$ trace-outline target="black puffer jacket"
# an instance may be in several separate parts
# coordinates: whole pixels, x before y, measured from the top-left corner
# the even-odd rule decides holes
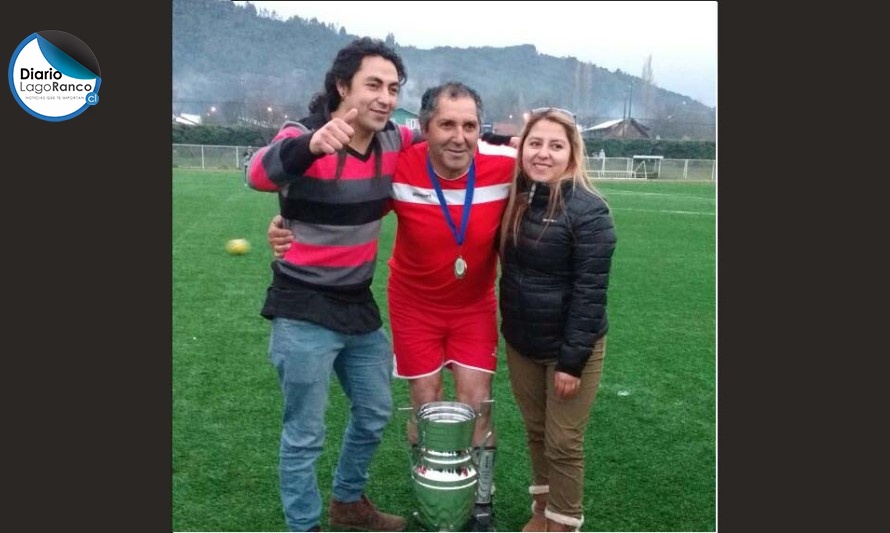
[[[500,295],[499,304],[502,318],[501,331],[506,341],[521,354],[536,359],[557,359],[556,370],[579,377],[592,352],[595,341],[606,334],[608,327],[606,308],[609,276],[616,239],[612,218],[608,207],[602,199],[582,188],[573,188],[569,180],[562,183],[566,212],[557,213],[547,226],[545,220],[550,187],[539,183],[535,186],[532,202],[521,221],[518,248],[509,239],[505,248],[499,287]]]

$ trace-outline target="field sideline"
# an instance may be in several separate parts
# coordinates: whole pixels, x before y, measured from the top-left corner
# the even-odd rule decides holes
[[[716,182],[707,181],[614,180],[595,183],[612,207],[618,238],[609,293],[610,331],[602,381],[585,442],[588,460],[585,476],[585,531],[716,531]],[[269,323],[258,315],[270,277],[271,251],[265,243],[265,229],[278,207],[276,195],[247,189],[239,172],[172,169],[173,470],[173,531],[283,531],[285,527],[278,494],[277,459],[281,400],[275,373],[267,357]],[[499,448],[495,466],[495,516],[497,531],[519,531],[529,516],[529,470],[522,423],[511,394],[502,343],[499,348],[499,369],[494,381],[494,412]],[[367,491],[378,508],[408,517],[415,510],[404,435],[405,411],[396,411],[374,462]],[[318,463],[319,486],[326,502],[340,440],[345,425],[347,404],[338,384],[332,382],[326,448]],[[385,288],[387,265],[396,222],[392,215],[385,217],[373,290],[385,319],[387,315]],[[246,238],[253,246],[246,256],[229,256],[223,248],[230,238]],[[406,383],[393,381],[395,406],[409,406]],[[413,518],[408,529],[419,530]]]

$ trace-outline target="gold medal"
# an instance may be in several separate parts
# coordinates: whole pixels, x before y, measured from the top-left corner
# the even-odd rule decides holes
[[[454,264],[454,269],[455,277],[459,279],[463,278],[466,272],[467,268],[467,264],[465,260],[464,260],[462,256],[458,256]]]

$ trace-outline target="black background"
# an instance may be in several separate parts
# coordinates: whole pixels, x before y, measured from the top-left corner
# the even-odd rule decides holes
[[[0,22],[0,53],[7,68],[18,45],[36,31],[59,30],[76,36],[92,50],[103,74],[98,104],[66,122],[48,122],[33,117],[17,104],[7,84],[0,94],[4,154],[2,198],[4,312],[2,371],[3,522],[6,531],[171,531],[171,139],[171,5],[167,3],[29,2],[8,6]]]
[[[55,123],[36,119],[20,108],[8,90],[0,98],[4,151],[2,198],[5,336],[2,372],[4,523],[34,531],[50,528],[154,532],[171,530],[171,128],[171,5],[163,2],[101,5],[82,2],[33,2],[20,5],[0,21],[0,53],[10,60],[17,46],[34,31],[61,30],[77,37],[93,50],[101,69],[100,103],[72,120]],[[794,479],[815,481],[816,476],[794,458],[802,451],[789,443],[784,397],[772,395],[772,386],[794,391],[768,336],[773,318],[784,324],[789,317],[769,316],[781,310],[759,297],[784,282],[774,269],[765,273],[760,262],[771,253],[766,237],[776,227],[764,181],[756,181],[770,155],[750,143],[763,124],[745,110],[760,105],[753,87],[773,74],[750,37],[753,26],[764,35],[762,14],[729,13],[729,4],[721,3],[719,17],[718,214],[718,531],[800,530],[807,522],[825,525],[825,508],[805,512]],[[560,31],[557,24],[541,31]]]

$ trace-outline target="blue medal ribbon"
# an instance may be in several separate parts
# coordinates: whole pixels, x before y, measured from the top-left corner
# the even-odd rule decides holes
[[[472,160],[469,169],[460,230],[457,228],[450,214],[443,192],[431,163],[429,155],[427,161],[428,174],[435,190],[441,207],[446,220],[459,247],[463,245],[467,229],[472,203],[475,179],[475,159]]]

